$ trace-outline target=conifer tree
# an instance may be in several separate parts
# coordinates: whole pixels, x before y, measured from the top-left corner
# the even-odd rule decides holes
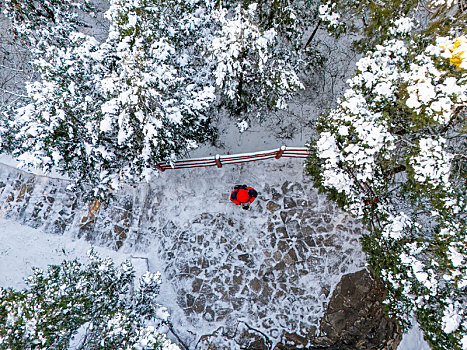
[[[110,258],[102,259],[95,252],[89,251],[89,264],[85,265],[76,260],[63,262],[59,265],[50,265],[46,272],[36,268],[33,274],[26,281],[28,287],[24,290],[0,289],[0,348],[23,349],[149,349],[174,350],[179,348],[167,339],[163,331],[168,315],[167,310],[156,302],[160,283],[160,274],[145,273],[136,286],[134,269],[128,261],[116,267]]]
[[[361,219],[368,225],[369,232],[361,239],[371,270],[384,281],[388,291],[387,308],[406,327],[414,314],[434,349],[465,349],[467,345],[467,302],[466,189],[466,158],[465,109],[467,101],[467,39],[459,22],[444,33],[434,33],[430,30],[412,35],[413,19],[406,17],[395,20],[389,30],[392,36],[366,54],[357,64],[357,73],[349,82],[350,87],[338,102],[338,106],[321,117],[318,124],[319,138],[311,143],[311,153],[308,170],[318,187],[348,211]]]
[[[330,32],[338,36],[343,33],[352,34],[357,34],[354,43],[357,50],[362,53],[366,53],[393,36],[396,27],[411,26],[408,30],[413,29],[417,31],[422,29],[437,32],[442,32],[454,25],[466,20],[465,10],[460,7],[463,3],[450,0],[383,0],[379,1],[371,0],[322,0],[319,9],[319,16]],[[405,19],[413,17],[414,22]]]
[[[29,44],[34,55],[34,64],[41,76],[39,80],[26,83],[30,104],[12,107],[10,112],[4,112],[1,126],[4,151],[12,151],[25,166],[59,170],[76,180],[78,185],[91,184],[91,197],[105,197],[121,183],[149,179],[155,172],[158,161],[171,162],[202,143],[214,140],[215,132],[211,125],[212,116],[222,107],[241,120],[256,116],[262,118],[267,110],[285,108],[288,100],[296,90],[303,87],[297,72],[303,67],[303,57],[311,51],[298,51],[304,30],[299,24],[310,22],[306,18],[312,2],[283,1],[270,4],[236,1],[219,2],[215,1],[159,0],[111,0],[106,16],[110,23],[107,41],[101,42],[79,30],[89,24],[79,20],[93,8],[90,1],[46,1],[40,4],[33,1],[20,2],[8,0],[6,11],[19,38]]]

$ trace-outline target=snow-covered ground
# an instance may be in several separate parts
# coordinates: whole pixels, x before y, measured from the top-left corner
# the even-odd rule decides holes
[[[244,321],[279,342],[283,330],[304,334],[316,331],[333,290],[343,274],[359,271],[364,265],[364,258],[358,241],[361,226],[319,195],[302,172],[302,161],[281,159],[218,168],[166,171],[155,183],[124,187],[110,207],[101,208],[94,219],[86,219],[87,206],[63,191],[68,181],[23,173],[10,167],[0,167],[0,213],[16,223],[17,229],[11,221],[1,228],[5,244],[2,248],[2,269],[6,270],[3,284],[15,286],[33,265],[56,263],[67,257],[84,256],[90,245],[79,238],[120,251],[108,253],[121,260],[131,255],[147,256],[151,271],[161,270],[165,281],[161,291],[161,302],[170,309],[175,329],[191,347],[204,335],[212,333],[226,324],[236,328]],[[260,194],[250,211],[243,211],[228,200],[233,184],[246,183],[256,188]],[[13,284],[9,265],[22,269],[12,275],[20,277]],[[18,223],[26,224],[41,230],[34,231]],[[47,235],[42,232],[59,234]]]
[[[420,329],[418,324],[415,320],[412,329],[407,332],[403,337],[401,342],[399,345],[397,350],[431,350],[431,348],[425,340],[424,340],[422,331]]]
[[[41,231],[4,218],[0,218],[0,286],[5,288],[9,287],[17,289],[21,289],[25,287],[24,279],[32,274],[32,267],[38,267],[44,269],[49,265],[54,264],[59,264],[64,260],[71,260],[78,258],[86,261],[87,251],[92,248],[92,245],[84,240],[77,240],[67,236],[62,236],[47,234]],[[94,248],[99,255],[111,257],[117,264],[132,257],[129,254],[114,251],[110,249],[95,246]]]
[[[0,263],[0,287],[9,287],[20,289],[25,287],[24,278],[31,274],[33,267],[45,268],[51,264],[58,264],[64,259],[84,259],[86,252],[93,246],[82,239],[76,240],[71,237],[46,234],[39,230],[5,219],[0,219]],[[397,350],[431,350],[416,323],[414,328],[404,335]],[[130,254],[94,246],[93,248],[102,256],[110,256],[117,263],[132,258]],[[176,298],[175,292],[164,282],[161,292],[162,302],[173,305]],[[150,264],[152,271],[160,267],[157,260],[151,259]],[[138,259],[132,261],[137,264]]]

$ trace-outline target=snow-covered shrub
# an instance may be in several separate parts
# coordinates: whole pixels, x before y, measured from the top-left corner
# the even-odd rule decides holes
[[[371,232],[361,239],[371,270],[385,282],[388,290],[387,304],[389,312],[405,326],[409,323],[413,311],[434,349],[467,349],[467,310],[466,177],[466,158],[465,109],[467,101],[467,76],[465,66],[465,57],[460,48],[465,47],[465,36],[452,33],[434,38],[424,37],[413,40],[390,39],[377,46],[357,63],[357,74],[348,82],[350,87],[339,101],[337,107],[321,117],[318,126],[319,138],[311,143],[311,154],[308,169],[318,186],[345,209],[365,222]]]
[[[160,275],[147,272],[140,280],[139,286],[135,286],[135,274],[132,266],[128,261],[116,267],[110,258],[102,259],[90,250],[88,264],[84,265],[77,261],[65,261],[60,265],[49,266],[46,272],[34,268],[34,273],[26,280],[28,287],[24,290],[0,289],[0,348],[29,349],[157,349],[175,350],[179,348],[167,339],[164,330],[168,315],[167,310],[156,302],[160,283]]]

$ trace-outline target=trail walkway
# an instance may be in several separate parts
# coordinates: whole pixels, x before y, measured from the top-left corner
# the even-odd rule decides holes
[[[68,235],[72,239],[85,239],[95,244],[149,258],[149,269],[162,271],[161,303],[168,307],[172,315],[173,327],[190,349],[203,349],[232,337],[232,342],[239,343],[240,325],[248,324],[248,330],[260,337],[266,336],[273,341],[284,341],[286,332],[304,336],[315,332],[334,288],[343,275],[360,270],[365,263],[359,242],[362,228],[355,221],[319,195],[303,172],[303,161],[285,158],[219,168],[209,167],[163,172],[155,183],[123,187],[110,207],[103,207],[92,219],[87,215],[88,209],[77,196],[66,192],[67,181],[38,176],[0,165],[0,215],[50,233]],[[259,190],[259,195],[249,211],[240,210],[228,200],[233,184],[245,183]]]

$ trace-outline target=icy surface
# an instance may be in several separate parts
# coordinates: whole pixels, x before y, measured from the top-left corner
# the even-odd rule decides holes
[[[415,320],[413,326],[405,335],[404,333],[402,340],[397,349],[398,350],[431,350],[431,348],[425,340],[424,340],[422,331],[420,329],[418,324]]]
[[[38,267],[45,270],[49,264],[60,264],[64,259],[71,260],[76,258],[80,258],[86,261],[87,251],[92,248],[91,244],[83,240],[75,240],[70,237],[65,235],[61,236],[47,234],[42,231],[4,218],[0,218],[0,256],[0,287],[11,287],[17,289],[21,289],[25,287],[24,278],[32,274],[32,267]],[[94,247],[95,251],[101,256],[110,256],[118,264],[129,258],[131,255],[100,247]]]
[[[98,245],[119,249],[118,254],[148,257],[150,271],[162,271],[161,304],[168,307],[175,330],[184,341],[193,346],[203,335],[212,334],[221,327],[227,332],[232,331],[244,323],[264,333],[275,342],[281,340],[284,331],[303,335],[314,334],[334,288],[343,274],[354,272],[364,267],[364,259],[358,240],[361,233],[360,226],[318,194],[302,173],[303,162],[297,159],[288,160],[280,159],[225,167],[178,170],[166,170],[155,183],[129,186],[120,192],[110,206],[101,208],[94,217],[89,214],[87,206],[66,192],[67,181],[47,178],[18,171],[6,166],[0,166],[0,213],[11,220],[62,236],[38,235],[38,247],[48,246],[54,253],[37,251],[32,238],[30,252],[26,253],[19,243],[13,248],[2,250],[4,256],[18,255],[19,260],[14,263],[22,268],[15,276],[26,277],[22,259],[30,260],[26,267],[37,265],[33,259],[36,253],[47,259],[52,255],[56,263],[67,256],[59,252],[66,242],[81,238]],[[228,200],[233,185],[245,183],[257,189],[260,195],[249,211],[242,210]],[[6,242],[11,234],[2,228]],[[2,284],[14,285],[11,278]]]

